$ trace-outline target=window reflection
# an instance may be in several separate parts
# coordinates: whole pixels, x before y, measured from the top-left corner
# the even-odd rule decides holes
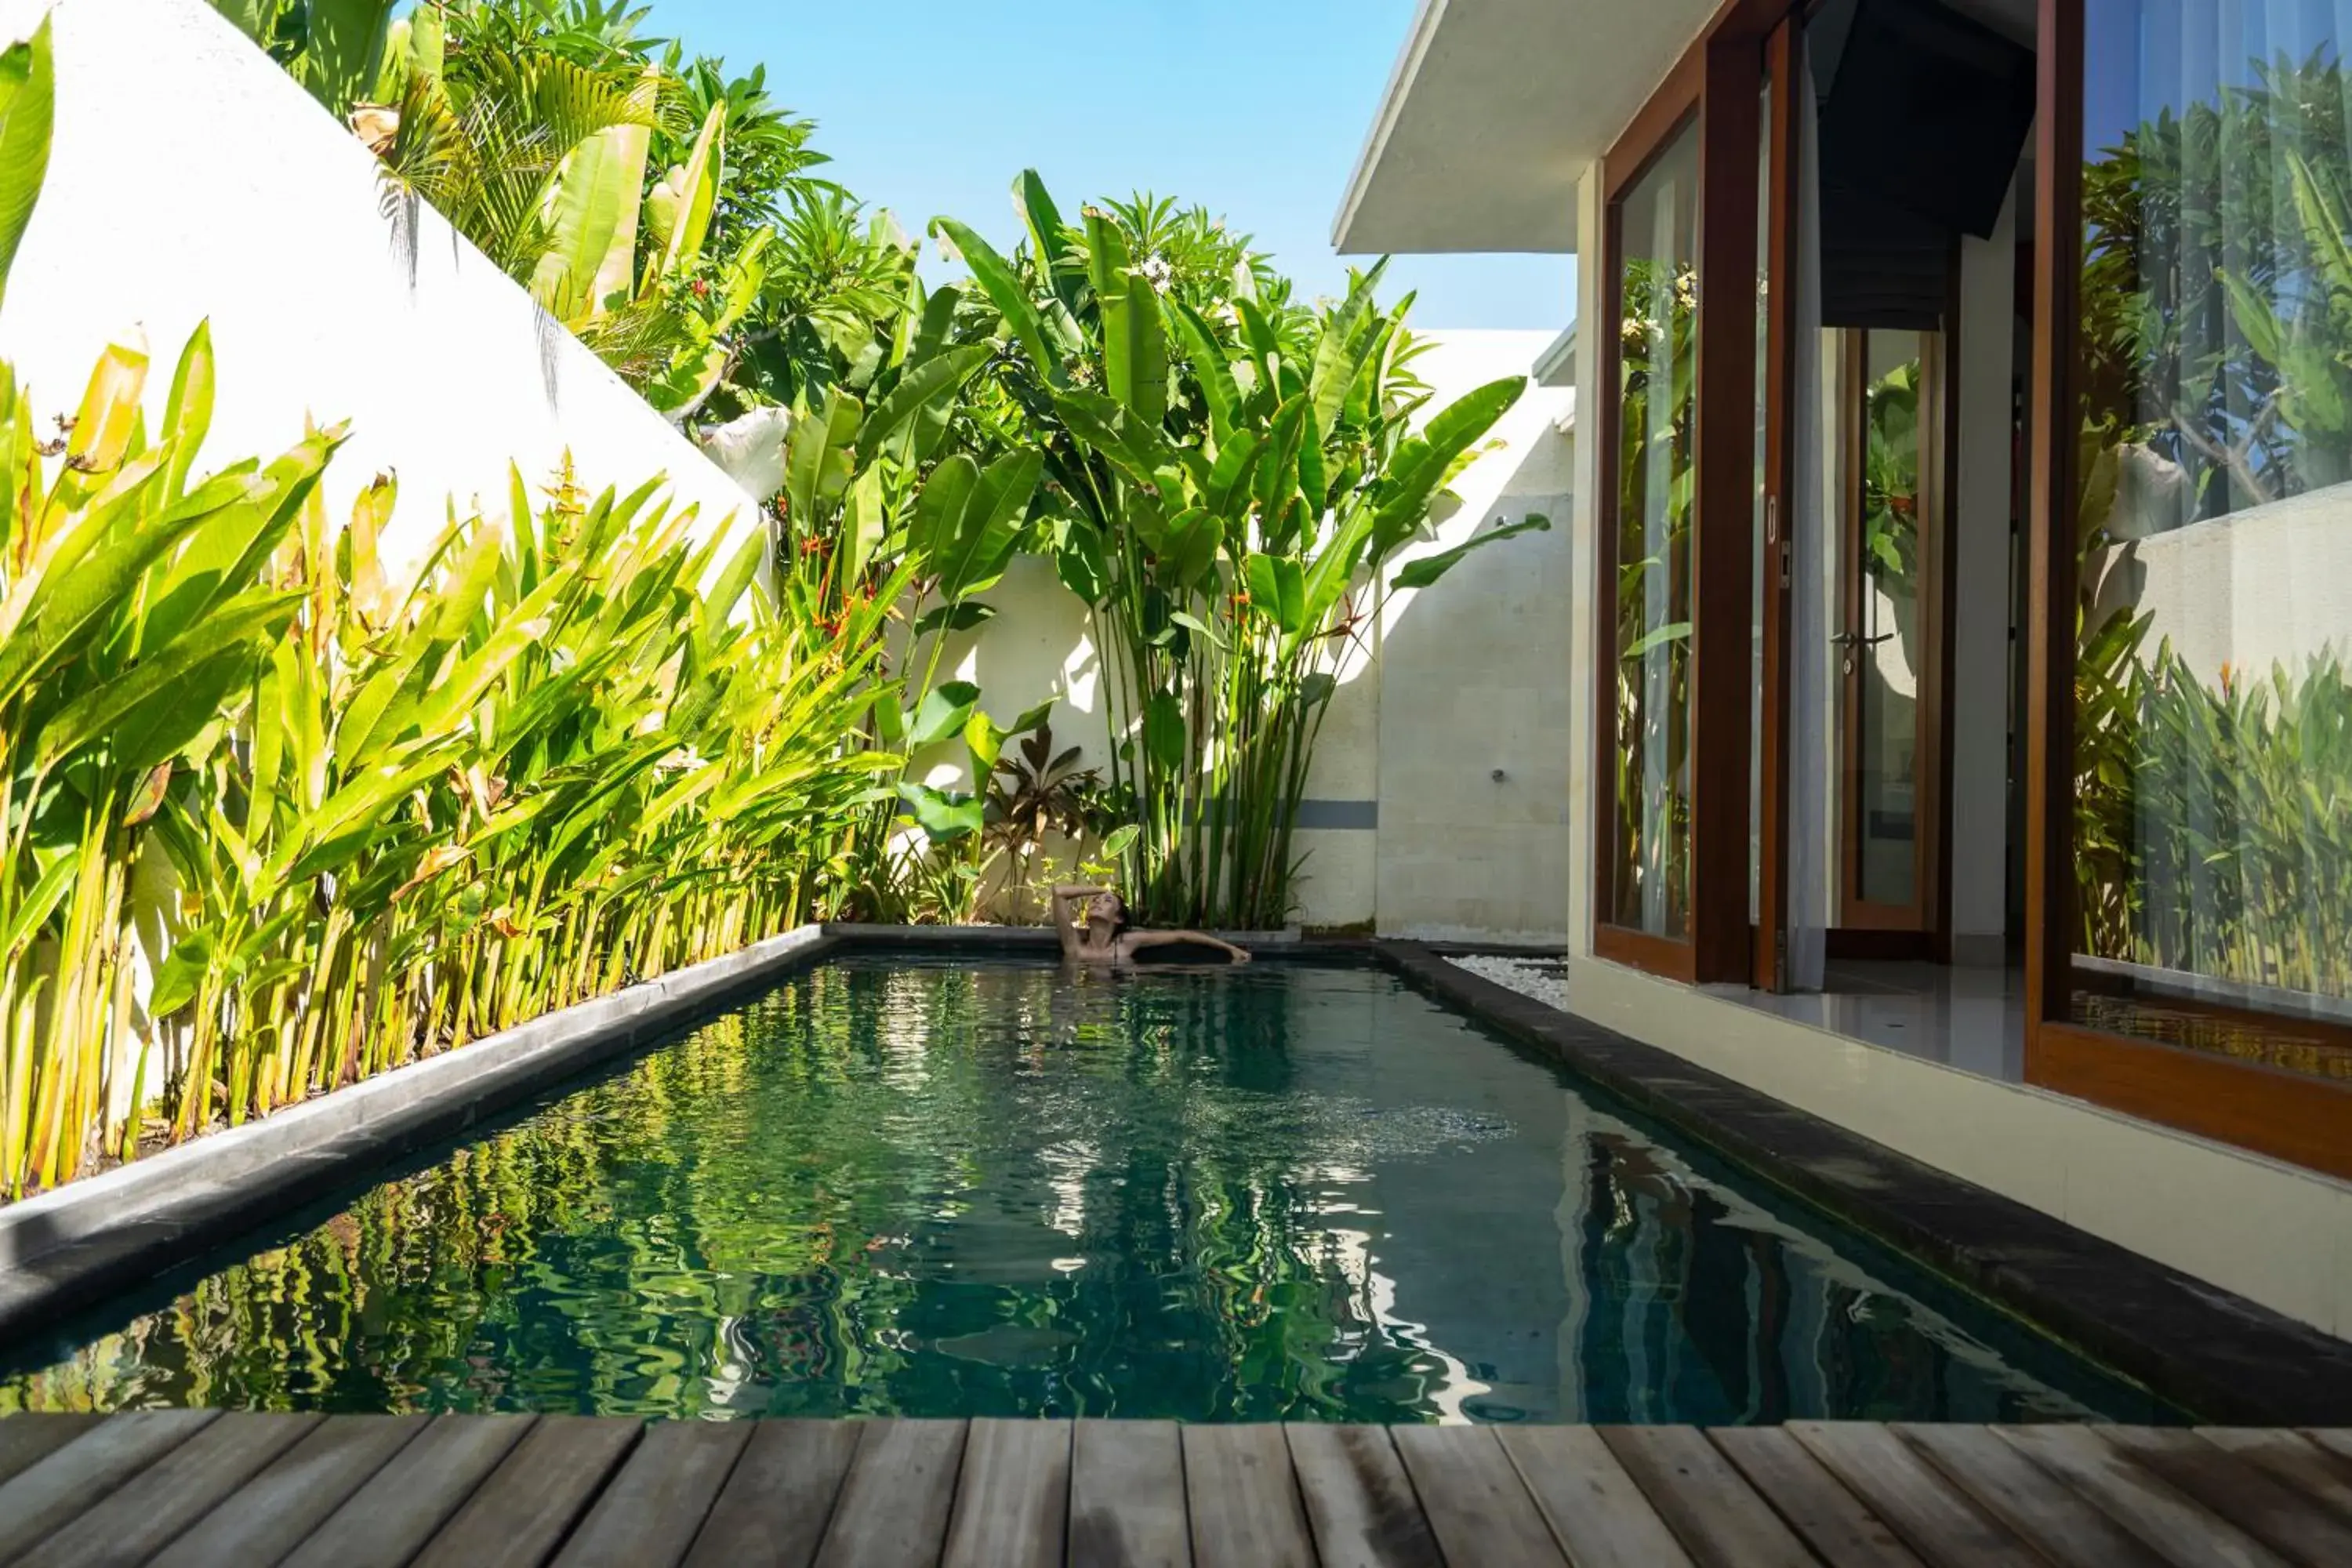
[[[1691,594],[1697,335],[1696,280],[1698,126],[1684,128],[1622,200],[1614,216],[1619,240],[1614,552],[1616,584],[1612,650],[1613,753],[1611,920],[1621,925],[1677,939],[1687,934],[1689,918]]]
[[[2075,1016],[2097,1025],[2330,1076],[2352,1077],[2352,1052],[2329,1043],[2328,1028],[2352,1026],[2352,690],[2343,664],[2352,642],[2352,155],[2336,10],[2291,0],[2121,0],[2086,11],[2084,251],[2079,300],[2081,416],[2074,514],[2080,588],[2073,832],[2076,881]]]

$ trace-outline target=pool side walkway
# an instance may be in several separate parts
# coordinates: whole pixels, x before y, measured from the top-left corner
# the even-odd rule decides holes
[[[1467,1568],[1814,1564],[2339,1564],[2352,1562],[2352,1430],[1793,1424],[1782,1427],[1190,1426],[1127,1421],[673,1421],[529,1415],[346,1416],[171,1410],[0,1418],[0,1563],[309,1565],[326,1568],[759,1565],[1286,1568],[1426,1564]]]

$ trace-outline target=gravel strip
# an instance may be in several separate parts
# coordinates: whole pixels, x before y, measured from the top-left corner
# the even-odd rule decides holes
[[[1563,963],[1555,959],[1528,959],[1493,955],[1450,956],[1447,962],[1491,982],[1564,1012],[1568,1010],[1568,987]]]

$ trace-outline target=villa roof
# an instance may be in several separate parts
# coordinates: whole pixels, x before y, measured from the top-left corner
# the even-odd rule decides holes
[[[1578,247],[1575,186],[1584,166],[1600,156],[1714,14],[1715,0],[1422,0],[1334,224],[1333,242],[1343,254],[1497,252],[1573,253]]]

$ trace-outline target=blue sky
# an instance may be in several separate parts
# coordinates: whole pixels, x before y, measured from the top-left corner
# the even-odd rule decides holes
[[[1008,187],[1023,166],[1038,167],[1066,213],[1085,199],[1142,188],[1206,205],[1256,238],[1311,296],[1341,289],[1347,265],[1330,253],[1329,226],[1414,9],[1413,0],[654,0],[645,31],[724,57],[738,72],[764,60],[773,97],[819,121],[818,145],[835,161],[830,173],[868,201],[892,207],[911,232],[947,212],[1007,245],[1014,237]],[[1398,258],[1392,285],[1421,291],[1412,319],[1419,327],[1561,328],[1572,310],[1572,262],[1560,257]]]

